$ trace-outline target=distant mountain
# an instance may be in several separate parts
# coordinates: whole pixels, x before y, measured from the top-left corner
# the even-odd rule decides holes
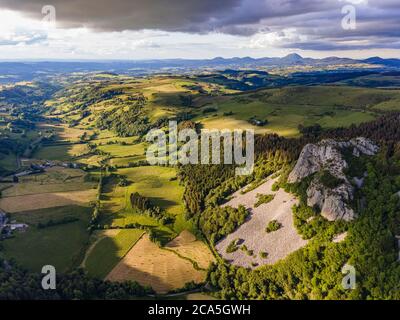
[[[284,64],[301,64],[305,63],[305,59],[298,54],[294,53],[292,54],[290,54],[282,58],[280,58],[280,62]]]
[[[363,62],[370,64],[388,66],[386,67],[391,67],[400,68],[400,59],[385,59],[378,57],[373,57],[363,60]]]
[[[283,57],[267,57],[261,58],[241,57],[227,58],[218,57],[211,59],[170,59],[160,60],[156,59],[150,60],[81,61],[37,61],[15,62],[0,62],[0,83],[12,82],[31,79],[48,75],[76,72],[111,72],[123,74],[144,75],[153,73],[168,72],[177,73],[198,72],[203,70],[248,69],[254,69],[274,67],[306,66],[319,67],[341,65],[339,66],[363,63],[374,67],[379,66],[384,69],[396,69],[400,68],[400,59],[385,59],[378,57],[374,57],[363,60],[356,60],[347,58],[329,57],[321,59],[308,58],[304,58],[298,54],[293,53]]]

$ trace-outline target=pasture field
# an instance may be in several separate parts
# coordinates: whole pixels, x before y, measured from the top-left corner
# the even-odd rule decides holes
[[[91,190],[76,191],[64,192],[42,193],[10,197],[0,199],[0,208],[7,212],[12,213],[21,212],[31,210],[60,207],[71,205],[88,206],[90,201],[96,200],[97,189],[89,189]]]
[[[130,163],[133,163],[144,160],[147,158],[143,155],[137,155],[135,156],[129,156],[125,157],[113,158],[109,159],[109,164],[112,166],[121,167],[125,167],[129,166]]]
[[[342,81],[340,81],[341,84],[350,86],[369,87],[385,88],[396,89],[400,89],[400,78],[395,75],[372,74]]]
[[[374,102],[378,105],[385,99],[390,99],[384,95],[389,93],[383,90],[374,95],[362,89],[352,89],[337,87],[312,87],[298,89],[294,88],[274,89],[262,91],[256,93],[233,96],[229,99],[216,102],[206,107],[214,107],[216,111],[201,115],[196,118],[206,129],[253,129],[257,133],[275,133],[285,136],[299,136],[298,125],[309,126],[317,123],[326,129],[341,126],[345,127],[373,120],[376,116],[373,111]],[[267,120],[268,124],[261,126],[253,126],[247,121],[253,117],[259,120]]]
[[[134,144],[123,145],[118,143],[114,144],[108,144],[100,145],[96,148],[98,149],[109,154],[111,157],[116,158],[122,157],[135,156],[140,160],[144,160],[145,158],[144,152],[145,148],[145,144],[144,143]]]
[[[142,167],[117,169],[117,173],[126,177],[132,184],[124,188],[116,186],[114,190],[114,195],[124,199],[123,203],[128,211],[130,207],[130,202],[129,198],[131,194],[137,192],[146,197],[149,198],[152,203],[164,209],[168,212],[174,215],[178,215],[183,213],[184,209],[182,201],[183,192],[183,188],[176,179],[176,171],[174,168],[153,166],[146,166]]]
[[[116,228],[123,228],[127,225],[132,224],[139,224],[143,226],[152,228],[157,234],[159,239],[160,239],[165,243],[167,242],[176,235],[173,230],[166,226],[162,226],[157,220],[144,214],[131,210],[129,198],[130,193],[127,187],[119,187],[114,179],[107,179],[103,191],[101,198],[101,206],[102,210],[101,219],[102,224]]]
[[[99,131],[96,131],[96,139],[90,141],[93,143],[99,145],[105,145],[108,143],[122,143],[133,144],[138,143],[138,137],[120,137],[116,136],[112,133],[103,132],[103,130]]]
[[[203,129],[214,130],[212,129],[222,130],[226,129],[231,130],[237,129],[239,128],[243,130],[248,129],[254,130],[255,134],[264,134],[272,131],[264,127],[258,127],[250,124],[249,121],[236,119],[232,117],[218,116],[214,117],[210,117],[204,118],[202,117],[198,119],[201,124]],[[281,128],[280,134],[286,136],[295,135],[297,130],[293,128]]]
[[[73,127],[68,127],[68,125],[64,124],[43,123],[38,125],[38,128],[44,131],[48,131],[52,132],[56,135],[56,139],[59,141],[66,142],[76,142],[80,141],[80,138],[85,132],[89,134],[91,133],[87,130],[83,130],[79,128]]]
[[[16,155],[12,153],[6,154],[0,153],[0,168],[4,168],[3,169],[8,171],[12,171],[17,169],[17,160]]]
[[[183,256],[188,258],[197,263],[199,267],[203,269],[207,269],[211,263],[215,261],[214,257],[209,249],[206,244],[196,239],[194,235],[189,232],[185,230],[180,233],[179,236],[170,241],[165,247],[174,251]]]
[[[400,111],[400,98],[395,100],[390,100],[382,102],[372,107],[372,110],[379,112],[380,111]]]
[[[67,206],[47,208],[43,209],[23,211],[14,213],[11,214],[11,217],[19,222],[28,224],[29,225],[35,225],[35,226],[39,223],[45,223],[50,220],[57,221],[63,218],[77,217],[86,221],[87,219],[87,214],[90,210],[86,207],[71,205],[72,206]]]
[[[97,137],[96,135],[96,140],[92,140],[96,143],[99,142],[106,142],[110,140],[115,140],[115,134],[112,132],[108,130],[98,130],[100,131],[96,131]],[[124,139],[122,138],[117,138],[120,139]]]
[[[89,152],[89,148],[88,148],[87,144],[81,143],[83,144],[75,144],[55,145],[43,146],[36,151],[33,156],[34,158],[44,160],[51,160],[56,161],[54,160],[65,161],[71,161],[80,156],[85,155]]]
[[[14,237],[1,242],[4,248],[5,257],[15,259],[17,263],[23,267],[33,271],[40,272],[43,265],[51,265],[55,266],[58,272],[64,272],[73,267],[78,266],[89,239],[89,235],[87,231],[91,209],[77,206],[65,206],[65,207],[36,210],[31,210],[14,214],[11,217],[22,223],[27,223],[29,226],[25,232],[16,232]],[[80,219],[74,222],[38,229],[35,225],[40,222],[44,223],[50,220],[56,221],[65,217],[75,217]]]
[[[57,167],[46,168],[46,171],[43,173],[25,176],[19,178],[19,183],[10,184],[8,183],[0,183],[0,190],[3,189],[2,194],[3,198],[15,196],[19,196],[33,194],[59,192],[78,191],[91,189],[97,187],[96,183],[86,180],[87,174],[83,171],[79,169],[73,169],[55,166]]]
[[[99,231],[97,236],[99,240],[98,240],[90,251],[85,260],[85,268],[91,276],[97,277],[103,279],[117,264],[142,236],[144,232],[143,230],[135,229],[124,229],[122,230],[115,230]]]
[[[88,155],[80,158],[79,159],[77,162],[81,163],[80,164],[96,166],[101,166],[101,164],[106,158],[105,156],[101,155],[93,154],[95,155],[89,154]]]
[[[345,86],[300,86],[298,87],[287,87],[279,89],[263,90],[254,94],[248,94],[249,98],[255,97],[272,104],[307,106],[329,106],[342,107],[350,109],[368,109],[385,101],[400,99],[400,92],[396,90],[391,90],[364,88]]]
[[[150,286],[158,293],[162,294],[174,289],[182,288],[186,283],[191,282],[202,283],[206,277],[206,272],[195,269],[190,261],[181,258],[176,254],[168,250],[163,249],[152,243],[146,233],[125,256],[108,275],[106,279],[112,281],[116,281],[133,280],[138,282],[143,285]]]

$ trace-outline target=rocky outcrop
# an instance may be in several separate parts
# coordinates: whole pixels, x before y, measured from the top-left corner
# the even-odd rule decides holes
[[[327,219],[331,221],[342,219],[348,221],[352,220],[356,217],[354,210],[350,208],[347,204],[349,201],[353,200],[354,190],[353,186],[346,180],[336,188],[330,189],[325,186],[316,179],[314,179],[307,190],[307,205],[311,207],[315,207],[320,209],[323,216]]]
[[[343,171],[348,166],[344,159],[341,151],[346,148],[352,148],[353,155],[358,157],[362,154],[369,155],[374,155],[378,151],[378,147],[368,139],[360,137],[346,142],[340,142],[330,139],[323,140],[317,144],[307,144],[303,149],[297,162],[295,167],[288,177],[288,182],[293,183],[297,182],[310,175],[323,169],[329,170],[331,174],[337,177],[345,177]]]
[[[316,144],[309,144],[304,147],[297,162],[295,167],[288,177],[288,182],[293,183],[298,182],[311,175],[318,172],[326,171],[341,183],[331,188],[323,184],[317,176],[312,180],[307,190],[307,203],[309,206],[319,208],[323,216],[329,220],[336,220],[340,219],[347,220],[353,220],[356,216],[354,211],[346,204],[353,199],[354,193],[354,188],[347,178],[343,171],[349,166],[343,156],[343,150],[346,149],[350,150],[354,156],[358,157],[362,154],[367,155],[375,155],[379,148],[371,141],[365,138],[356,138],[346,142],[340,142],[330,139],[324,140]]]

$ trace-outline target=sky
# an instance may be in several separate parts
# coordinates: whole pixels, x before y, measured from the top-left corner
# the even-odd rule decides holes
[[[180,58],[201,59],[219,57],[267,57],[284,56],[291,53],[298,53],[305,57],[320,58],[330,56],[349,57],[359,59],[374,56],[400,58],[400,0],[111,0],[0,0],[0,60],[53,59],[153,59]]]

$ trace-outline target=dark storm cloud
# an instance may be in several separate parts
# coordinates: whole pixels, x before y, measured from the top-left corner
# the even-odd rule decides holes
[[[151,29],[159,29],[171,31],[182,31],[193,28],[193,25],[201,24],[215,17],[224,15],[227,11],[234,10],[236,6],[240,5],[241,0],[150,0],[37,0],[0,0],[0,7],[21,12],[35,18],[42,18],[41,10],[44,5],[54,5],[57,15],[57,21],[61,26],[72,27],[86,26],[95,29],[111,31]]]
[[[341,9],[344,5],[358,1],[334,0],[111,0],[0,0],[0,8],[15,10],[37,19],[42,17],[41,10],[44,5],[52,5],[56,8],[57,18],[57,25],[63,27],[78,27],[82,26],[101,31],[110,31],[155,29],[169,31],[178,31],[194,33],[207,33],[211,31],[244,36],[248,36],[258,33],[278,32],[290,28],[295,28],[298,33],[305,36],[306,40],[292,43],[282,43],[282,47],[305,49],[328,50],[339,48],[371,47],[375,41],[376,46],[397,47],[400,37],[400,0],[369,0],[368,3],[354,4],[357,10],[357,30],[344,30],[341,26],[342,14]]]
[[[42,6],[53,5],[56,9],[58,22],[63,26],[86,26],[94,29],[118,31],[127,29],[131,30],[148,29],[160,29],[170,31],[208,32],[214,30],[219,30],[242,34],[247,34],[258,30],[253,26],[263,19],[270,17],[280,17],[297,15],[302,13],[323,11],[334,7],[332,1],[318,0],[177,0],[49,0],[0,0],[0,8],[4,8],[19,11],[33,17],[40,18]]]

